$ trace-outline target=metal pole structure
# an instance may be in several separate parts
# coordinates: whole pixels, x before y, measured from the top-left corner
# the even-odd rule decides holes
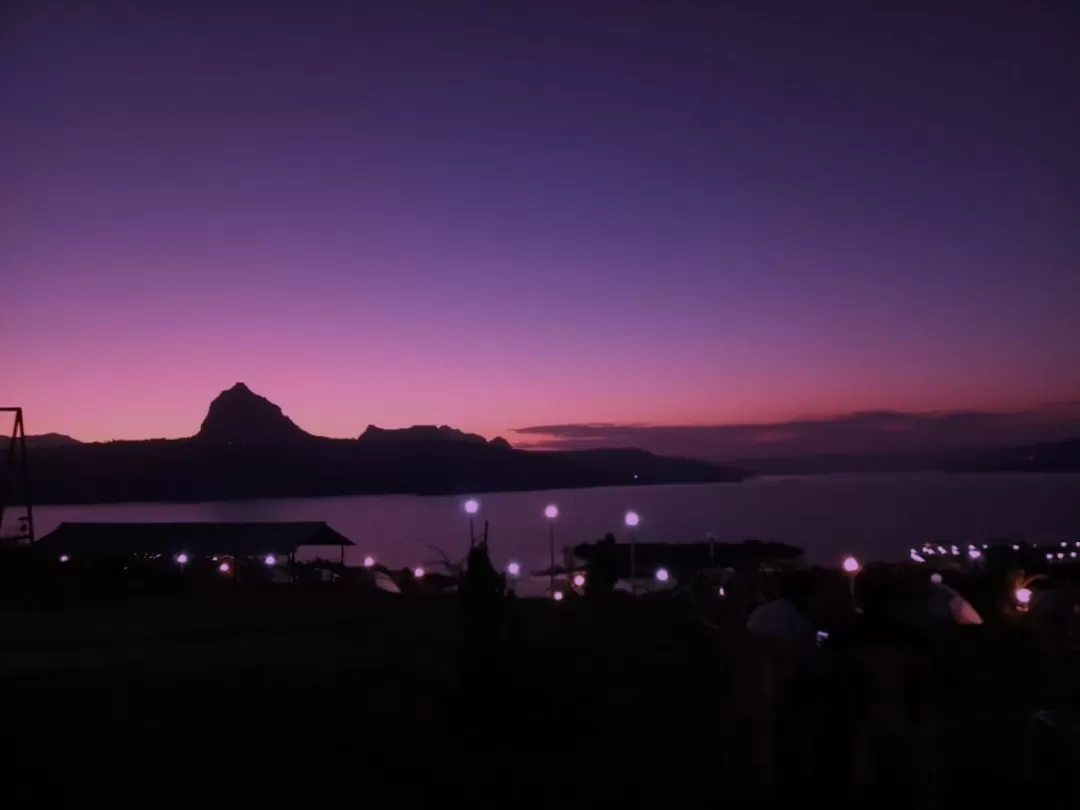
[[[474,521],[472,516],[470,513],[469,520],[470,548],[470,550],[474,548],[475,544],[475,536]]]
[[[709,551],[709,561],[710,567],[713,567],[715,563],[714,544],[715,538],[713,532],[708,532],[707,536]]]
[[[632,593],[636,593],[637,589],[636,560],[636,532],[635,527],[630,526],[630,558],[631,580],[631,589]]]
[[[20,438],[22,453],[24,497],[26,508],[28,541],[32,544],[35,540],[35,533],[33,511],[33,500],[31,492],[31,480],[29,466],[29,458],[27,450],[25,426],[23,420],[22,410],[20,408],[18,415],[20,430]]]
[[[556,558],[555,529],[554,522],[552,519],[549,524],[550,569],[549,567],[550,579],[550,589],[553,596],[555,591],[555,574]]]

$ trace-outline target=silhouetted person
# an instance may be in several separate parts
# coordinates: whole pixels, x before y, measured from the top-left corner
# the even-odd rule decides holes
[[[608,533],[595,547],[593,554],[587,564],[586,569],[585,596],[591,598],[602,597],[612,593],[618,580],[618,565],[616,541],[614,534]]]
[[[908,799],[913,802],[919,798],[918,791],[925,788],[928,715],[929,648],[924,637],[913,625],[898,618],[900,594],[888,574],[875,575],[868,573],[860,580],[863,614],[855,616],[850,625],[834,632],[826,645],[826,650],[834,655],[838,667],[836,728],[844,724],[847,738],[838,746],[847,752],[855,783],[862,799],[879,799],[885,791],[895,799],[899,789],[915,790]]]
[[[503,615],[503,579],[491,563],[487,543],[481,543],[470,550],[461,584],[461,594],[464,613],[464,639],[462,659],[464,725],[469,732],[485,736],[494,719],[498,698],[499,677],[502,666],[500,646]]]

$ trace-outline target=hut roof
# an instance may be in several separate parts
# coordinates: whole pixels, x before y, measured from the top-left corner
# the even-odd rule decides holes
[[[342,546],[354,544],[324,522],[245,522],[103,523],[65,522],[39,540],[36,545],[43,550],[54,553],[109,555],[126,554],[176,554],[182,552],[193,555],[233,555],[290,554],[302,546]]]

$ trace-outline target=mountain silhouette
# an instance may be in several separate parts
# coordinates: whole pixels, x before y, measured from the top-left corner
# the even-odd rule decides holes
[[[196,436],[200,440],[223,444],[273,444],[313,438],[286,416],[280,407],[264,397],[254,393],[241,381],[214,398]]]
[[[440,441],[463,442],[474,444],[488,444],[487,440],[482,436],[461,431],[448,426],[421,425],[400,429],[383,429],[370,424],[360,437],[360,441],[375,442],[417,442]]]
[[[335,439],[309,434],[287,417],[279,406],[239,383],[215,396],[197,434],[184,439],[57,444],[36,447],[31,454],[35,501],[42,503],[87,503],[121,501],[204,501],[244,498],[305,497],[367,494],[456,494],[504,491],[742,480],[747,472],[694,460],[658,456],[641,450],[533,451],[513,449],[505,439],[488,440],[447,426],[417,426],[401,429],[367,428],[358,439]]]

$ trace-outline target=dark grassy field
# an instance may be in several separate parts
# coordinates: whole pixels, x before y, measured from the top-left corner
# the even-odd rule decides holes
[[[516,600],[495,648],[470,655],[458,601],[437,595],[395,596],[349,588],[269,586],[120,597],[68,598],[6,604],[0,624],[0,687],[4,696],[5,762],[13,781],[48,786],[58,779],[82,791],[139,792],[163,784],[268,797],[322,790],[374,797],[458,796],[473,781],[483,800],[573,805],[626,797],[703,806],[723,795],[744,805],[766,797],[748,733],[739,727],[739,674],[745,647],[735,616],[710,629],[690,619],[688,606],[675,600],[602,603]],[[963,629],[936,640],[932,649],[936,730],[932,740],[936,795],[958,802],[974,796],[1031,796],[1047,786],[1033,784],[1027,716],[1045,700],[1044,664],[1019,635],[987,626]],[[802,795],[845,791],[820,781],[797,785]]]

